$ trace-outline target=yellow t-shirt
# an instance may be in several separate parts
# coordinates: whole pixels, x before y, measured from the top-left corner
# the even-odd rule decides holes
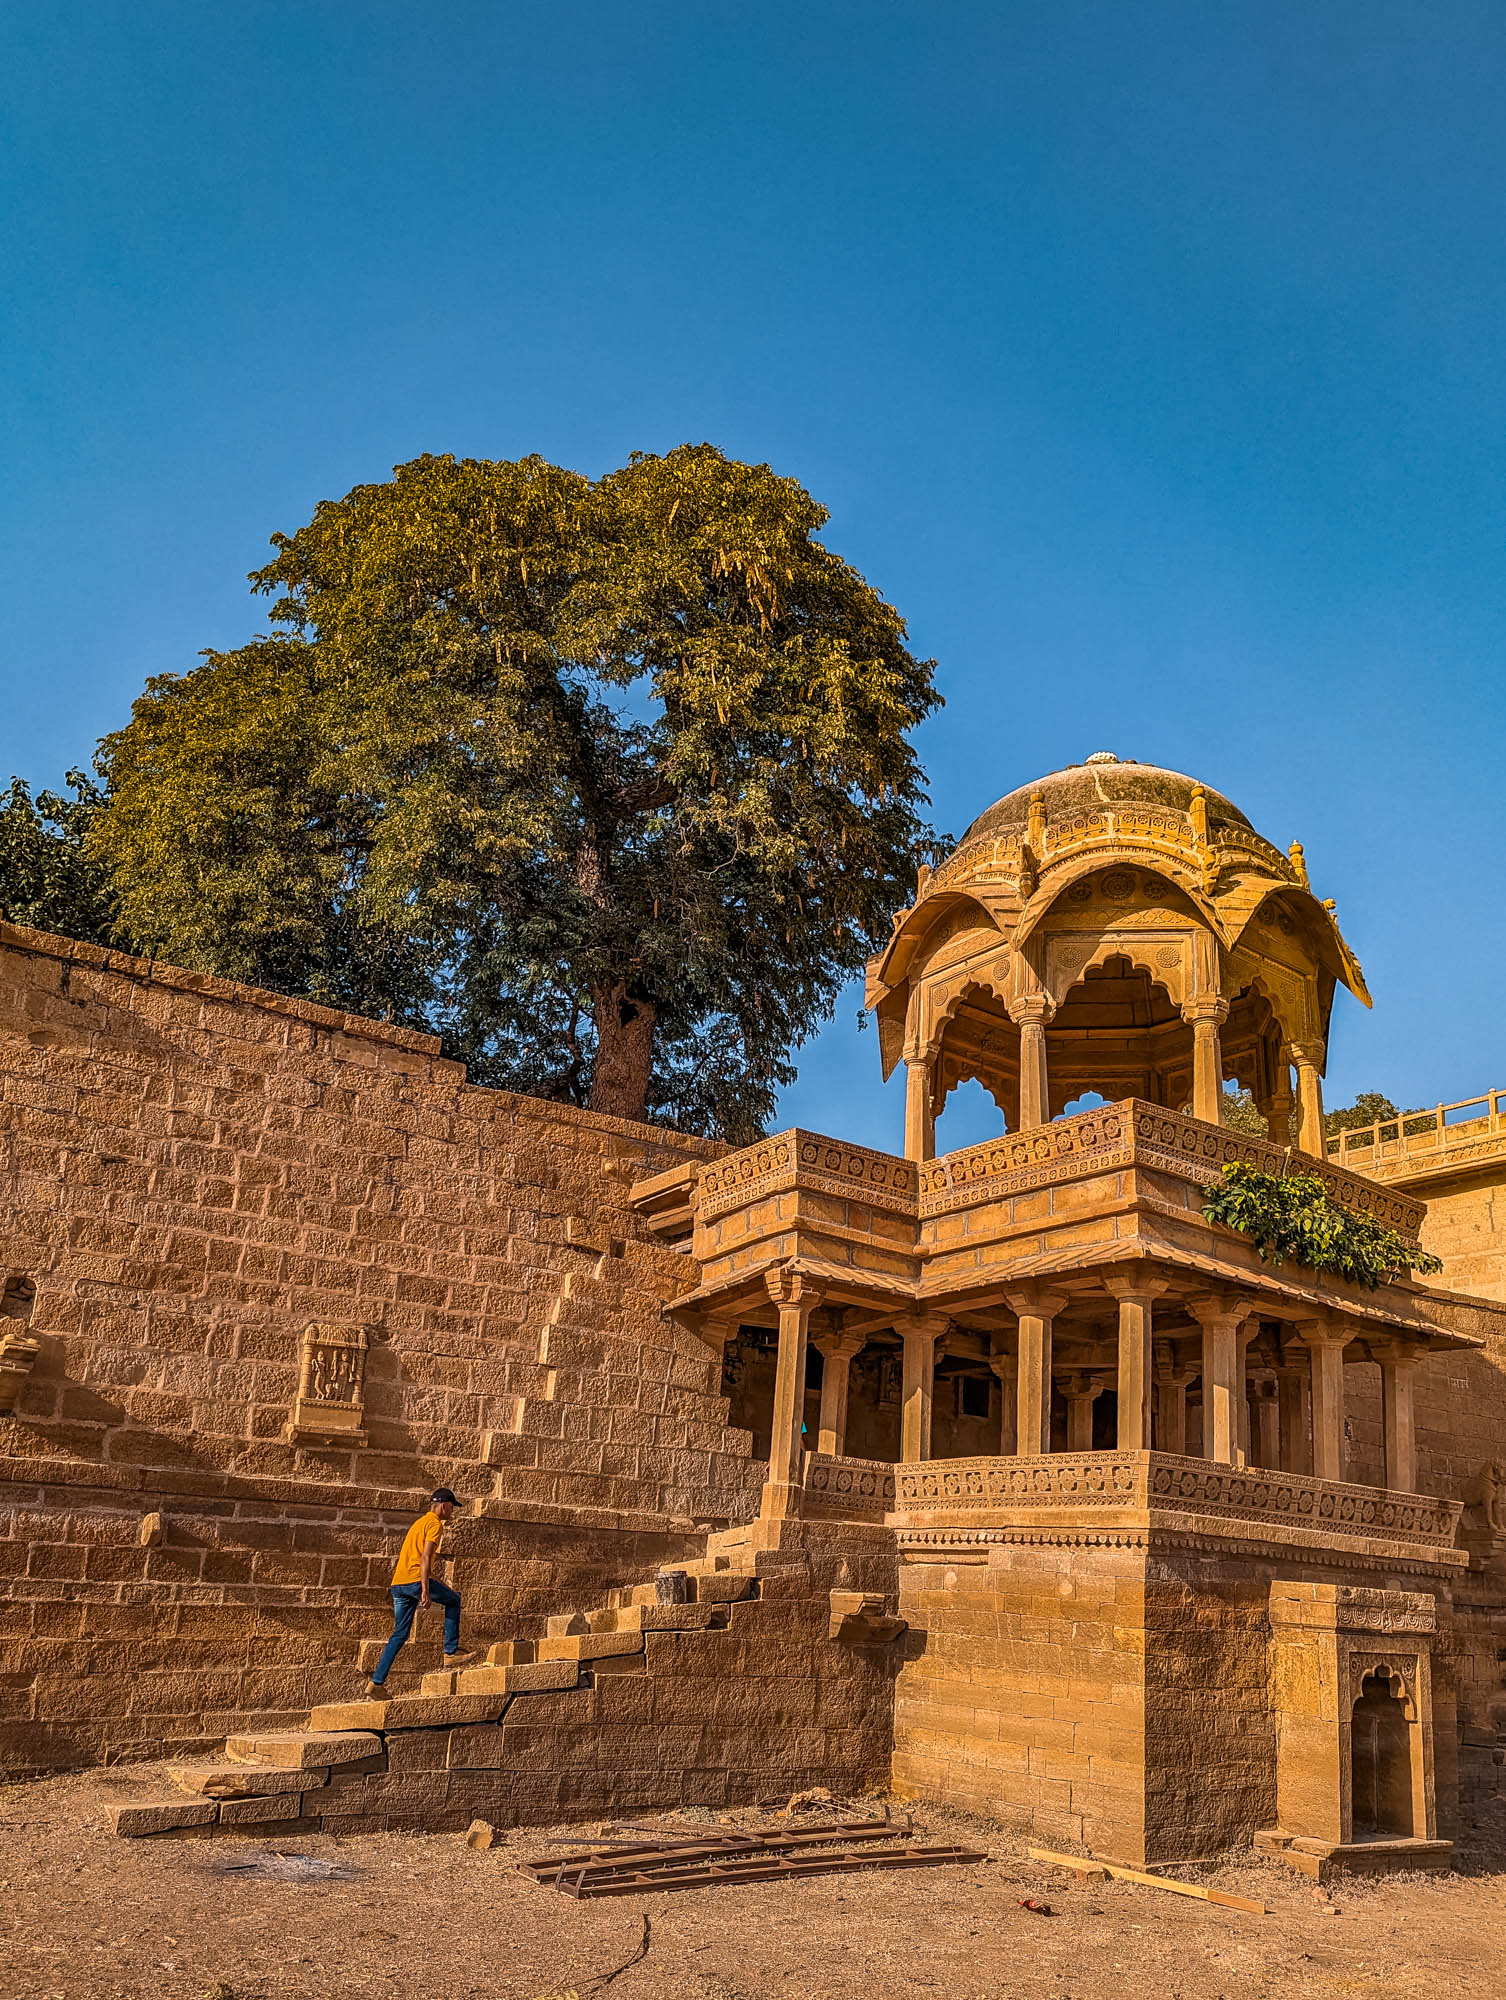
[[[416,1584],[421,1581],[421,1555],[425,1545],[432,1544],[436,1560],[442,1550],[444,1527],[439,1517],[430,1510],[417,1519],[407,1532],[392,1578],[393,1586]]]

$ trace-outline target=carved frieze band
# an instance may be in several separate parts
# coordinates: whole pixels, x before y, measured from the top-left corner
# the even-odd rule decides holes
[[[1082,1113],[1024,1133],[1012,1134],[930,1162],[919,1169],[920,1213],[925,1218],[1094,1171],[1113,1171],[1139,1162],[1201,1185],[1213,1180],[1225,1165],[1241,1162],[1278,1174],[1290,1168],[1290,1156],[1279,1146],[1132,1099],[1111,1107]],[[1300,1169],[1320,1176],[1339,1201],[1415,1239],[1425,1207],[1379,1184],[1303,1157]]]
[[[713,1220],[767,1195],[802,1187],[861,1200],[870,1206],[911,1216],[916,1214],[916,1168],[904,1159],[797,1130],[759,1142],[703,1168],[695,1201],[701,1220]]]
[[[1403,1540],[1442,1547],[1452,1546],[1461,1503],[1262,1470],[1241,1470],[1169,1455],[1097,1452],[1029,1458],[983,1458],[930,1461],[896,1467],[896,1507],[900,1513],[1003,1508],[1145,1508],[1214,1517],[1263,1527],[1282,1525],[1374,1540]]]
[[[895,1497],[895,1466],[889,1462],[811,1453],[806,1456],[804,1487],[808,1493],[844,1500],[861,1500],[887,1509],[893,1506]]]

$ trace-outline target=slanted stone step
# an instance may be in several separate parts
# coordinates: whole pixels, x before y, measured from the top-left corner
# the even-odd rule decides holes
[[[362,1698],[316,1706],[310,1711],[309,1728],[311,1732],[377,1731],[382,1729],[393,1698],[371,1699]]]
[[[219,1763],[207,1765],[181,1765],[169,1767],[168,1778],[184,1792],[211,1799],[234,1800],[273,1795],[283,1797],[323,1786],[328,1778],[328,1766],[292,1769],[269,1768],[255,1765]]]
[[[382,1752],[381,1738],[364,1730],[247,1733],[228,1738],[225,1748],[226,1757],[236,1762],[280,1769],[309,1769],[350,1764]]]
[[[504,1691],[473,1694],[419,1695],[400,1697],[387,1704],[384,1728],[388,1730],[441,1727],[500,1720],[507,1707],[509,1695]]]
[[[513,1694],[572,1689],[579,1683],[579,1664],[571,1660],[548,1660],[514,1665],[472,1667],[425,1676],[422,1692],[425,1696],[484,1694]]]
[[[217,1821],[221,1809],[218,1801],[211,1799],[191,1799],[180,1795],[175,1798],[145,1801],[114,1807],[111,1816],[113,1831],[120,1837],[138,1837],[212,1827]]]
[[[612,1614],[615,1623],[611,1629],[623,1633],[658,1631],[684,1631],[708,1629],[717,1623],[721,1608],[713,1604],[652,1605],[641,1604],[623,1608]]]

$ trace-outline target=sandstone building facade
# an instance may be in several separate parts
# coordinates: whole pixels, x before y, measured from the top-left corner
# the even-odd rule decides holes
[[[1495,1785],[1506,1732],[1506,1302],[1476,1210],[1441,1279],[1364,1289],[1291,1265],[1274,1267],[1201,1213],[1203,1190],[1230,1160],[1319,1172],[1342,1203],[1425,1241],[1445,1166],[1403,1133],[1333,1150],[1323,1134],[1322,1074],[1337,989],[1368,1002],[1361,971],[1295,849],[1272,848],[1228,801],[1177,774],[1100,757],[1002,799],[928,878],[869,975],[885,1070],[906,1064],[904,1156],[792,1131],[739,1150],[471,1086],[428,1037],[0,926],[0,1549],[0,1764],[22,1770],[267,1741],[315,1712],[287,1781],[196,1793],[160,1824],[426,1825],[768,1797],[786,1785],[891,1782],[1132,1861],[1181,1858],[1260,1840],[1303,1866],[1444,1860],[1462,1788]],[[456,1572],[489,1663],[456,1676],[410,1648],[384,1702],[351,1705],[358,1663],[380,1637],[394,1535],[438,1481],[465,1497]],[[995,1096],[1005,1129],[994,1142],[934,1158],[935,1120],[948,1090],[973,1077]],[[1245,1083],[1268,1119],[1265,1141],[1219,1125],[1222,1082]]]

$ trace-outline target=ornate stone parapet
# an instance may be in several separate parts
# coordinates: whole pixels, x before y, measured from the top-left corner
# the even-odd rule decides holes
[[[925,1530],[929,1543],[937,1530],[989,1527],[1028,1529],[1108,1524],[1139,1531],[1258,1542],[1305,1550],[1329,1548],[1456,1569],[1468,1560],[1454,1545],[1461,1503],[1275,1471],[1236,1468],[1157,1452],[1082,1452],[1038,1456],[934,1460],[896,1467],[895,1523],[900,1530]]]
[[[916,1214],[917,1166],[911,1161],[795,1128],[730,1154],[701,1169],[696,1198],[697,1217],[702,1222],[714,1220],[763,1197],[800,1188],[857,1199],[870,1206],[910,1217]]]
[[[890,1462],[808,1452],[804,1464],[804,1518],[881,1522],[894,1507],[896,1495],[896,1466]]]
[[[923,1164],[919,1169],[919,1210],[923,1220],[1086,1176],[1141,1165],[1204,1186],[1217,1178],[1225,1165],[1240,1161],[1277,1175],[1293,1166],[1286,1148],[1135,1099],[1127,1099],[1020,1133],[1013,1133]],[[1354,1173],[1305,1156],[1297,1164],[1323,1180],[1337,1201],[1394,1229],[1408,1241],[1416,1242],[1426,1205]]]

